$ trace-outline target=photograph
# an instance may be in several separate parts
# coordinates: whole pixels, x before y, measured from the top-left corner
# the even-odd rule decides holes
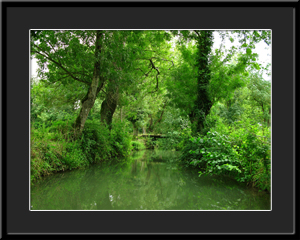
[[[28,85],[30,100],[30,123],[29,192],[29,211],[264,211],[272,211],[272,163],[271,159],[272,117],[272,29],[28,29],[30,69]]]

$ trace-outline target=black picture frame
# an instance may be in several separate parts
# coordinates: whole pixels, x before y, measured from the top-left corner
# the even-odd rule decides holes
[[[2,2],[2,143],[2,238],[17,238],[21,236],[30,236],[34,238],[46,238],[50,235],[77,235],[86,238],[100,237],[104,235],[164,235],[203,235],[216,238],[229,234],[233,238],[242,238],[272,235],[277,238],[295,238],[300,236],[296,229],[296,216],[299,212],[296,208],[296,168],[300,166],[295,161],[295,93],[296,66],[296,45],[297,21],[298,2],[249,2],[245,3],[235,2],[167,2],[167,4],[154,2],[110,2]],[[40,212],[29,211],[29,59],[29,29],[193,29],[272,29],[272,211],[218,211],[198,212],[194,211],[162,212],[123,212],[119,211],[89,212],[58,211]]]

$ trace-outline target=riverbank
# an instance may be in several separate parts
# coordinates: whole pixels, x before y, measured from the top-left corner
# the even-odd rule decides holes
[[[128,157],[132,149],[131,142],[131,135],[125,132],[123,124],[115,124],[114,129],[110,131],[108,128],[94,121],[86,120],[86,126],[80,138],[74,139],[74,131],[72,131],[72,121],[56,122],[48,127],[44,125],[39,127],[40,128],[31,127],[31,146],[30,153],[31,157],[30,161],[31,169],[31,183],[43,176],[58,172],[75,169],[84,168],[94,163],[105,161],[114,158],[123,158]]]
[[[31,146],[30,150],[31,180],[31,184],[44,176],[48,176],[54,173],[70,171],[76,169],[83,169],[93,164],[105,161],[111,161],[112,159],[127,158],[134,151],[149,149],[154,149],[154,142],[149,138],[138,138],[132,141],[132,136],[124,131],[124,126],[120,124],[116,124],[113,130],[109,131],[109,129],[100,124],[91,121],[87,121],[86,126],[80,139],[74,139],[73,136],[72,125],[67,122],[61,122],[55,123],[48,127],[43,126],[37,129],[33,127],[31,129]]]
[[[34,173],[35,167],[40,167],[38,173],[40,174],[31,176],[31,182],[32,186],[38,179],[40,179],[45,176],[48,176],[54,173],[61,173],[71,171],[77,169],[84,169],[88,167],[92,164],[97,164],[103,162],[113,162],[118,163],[115,160],[127,158],[134,155],[135,156],[141,158],[145,152],[146,148],[146,139],[138,139],[135,141],[130,141],[130,153],[126,156],[116,156],[112,158],[98,159],[92,162],[88,161],[76,161],[77,167],[74,163],[71,165],[67,165],[59,150],[64,151],[63,145],[59,145],[59,143],[52,142],[48,143],[48,147],[44,147],[39,149],[32,148],[31,170],[31,174]],[[193,164],[187,164],[187,159],[183,159],[182,151],[175,151],[177,155],[181,160],[180,165],[185,168],[189,168],[195,176],[203,178],[203,175],[198,173],[203,173],[205,172],[203,168],[199,172],[199,168]],[[260,188],[252,182],[243,182],[244,185],[258,192],[265,192],[270,193],[270,189],[262,189]],[[235,181],[239,182],[235,175],[229,174],[221,174],[223,173],[215,174],[210,174],[210,173],[206,175],[216,178],[221,177],[226,177],[234,180]],[[160,155],[153,155],[150,160],[155,162],[160,161],[164,156],[164,151],[156,150],[157,152],[161,151]],[[37,151],[39,155],[49,156],[44,158],[44,159],[37,157]],[[149,145],[148,143],[148,149],[152,149],[153,144]],[[36,145],[41,147],[41,143]],[[53,148],[50,146],[56,146]],[[73,143],[74,145],[77,143]]]

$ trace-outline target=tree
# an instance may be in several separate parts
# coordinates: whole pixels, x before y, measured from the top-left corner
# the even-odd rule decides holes
[[[118,104],[119,96],[131,86],[142,80],[141,78],[153,79],[150,81],[146,81],[150,89],[149,93],[159,92],[159,77],[164,75],[165,70],[172,67],[172,61],[167,59],[165,55],[169,48],[165,40],[171,37],[164,31],[98,31],[32,31],[31,38],[31,52],[38,60],[40,68],[39,76],[44,78],[50,83],[62,82],[63,86],[72,85],[76,82],[81,83],[77,87],[74,92],[83,91],[87,93],[82,97],[76,100],[80,102],[81,109],[75,122],[76,135],[80,135],[84,127],[85,122],[94,104],[99,92],[107,85],[102,104],[101,117],[101,122],[111,125],[113,115]]]
[[[51,83],[59,81],[65,85],[77,81],[84,84],[88,89],[86,94],[81,100],[81,109],[75,123],[75,127],[77,135],[80,135],[84,127],[85,122],[99,92],[102,88],[104,84],[103,74],[101,78],[101,52],[102,44],[105,32],[97,30],[98,31],[32,31],[31,38],[31,54],[37,58],[40,67],[39,76],[44,77]],[[50,70],[46,71],[46,67]]]
[[[169,56],[170,44],[165,41],[171,38],[165,31],[138,31],[130,34],[126,39],[125,49],[126,47],[132,55],[127,65],[122,67],[122,76],[117,82],[119,89],[119,104],[121,104],[122,109],[122,113],[133,125],[134,135],[137,135],[138,127],[142,127],[145,132],[148,118],[151,117],[160,105],[161,101],[161,95],[164,95],[165,87],[164,89],[165,78],[174,64]]]
[[[173,73],[174,84],[170,83],[168,88],[173,101],[177,106],[185,109],[190,118],[190,120],[193,124],[193,133],[205,133],[204,125],[206,117],[209,113],[212,105],[225,98],[228,103],[233,98],[233,94],[236,89],[246,85],[247,69],[250,66],[259,69],[260,67],[256,62],[257,54],[252,51],[255,47],[256,42],[263,40],[268,44],[270,43],[270,34],[263,31],[238,31],[221,33],[223,40],[227,37],[233,42],[232,33],[237,34],[240,39],[240,47],[232,47],[227,55],[225,55],[221,45],[220,49],[217,49],[214,54],[211,50],[213,42],[212,31],[200,31],[196,30],[192,31],[172,31],[177,38],[178,49],[181,53],[177,62],[182,63]],[[184,97],[181,100],[180,96]]]
[[[271,83],[268,81],[264,80],[259,72],[253,72],[250,77],[250,82],[248,86],[248,87],[250,91],[250,99],[254,104],[255,105],[260,107],[262,111],[262,115],[263,121],[266,125],[270,126],[271,105]]]
[[[111,127],[113,115],[117,107],[118,102],[119,98],[119,86],[117,85],[112,81],[110,81],[107,87],[106,97],[104,101],[102,102],[100,114],[101,116],[101,122],[104,123],[111,129]]]
[[[197,67],[198,71],[197,80],[197,98],[195,103],[194,108],[189,115],[192,123],[194,123],[195,127],[194,132],[198,132],[202,133],[204,128],[205,117],[208,115],[212,106],[212,102],[209,95],[208,88],[210,80],[210,71],[209,64],[208,60],[212,45],[213,41],[212,31],[195,31],[196,35],[197,33],[196,43],[198,51],[197,54]]]
[[[95,102],[97,95],[102,88],[104,84],[104,80],[103,77],[100,81],[100,63],[101,55],[100,57],[101,51],[101,40],[103,36],[102,32],[98,30],[96,33],[95,52],[94,69],[93,76],[88,92],[85,97],[81,100],[82,106],[79,114],[76,120],[75,124],[75,128],[77,132],[78,136],[79,135],[81,134],[84,127],[84,125],[89,113]]]

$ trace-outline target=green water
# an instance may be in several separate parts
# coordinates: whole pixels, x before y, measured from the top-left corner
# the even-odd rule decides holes
[[[34,210],[270,210],[270,194],[251,189],[227,177],[219,177],[201,176],[200,179],[194,170],[181,168],[177,161],[178,153],[170,151],[161,151],[147,150],[134,153],[129,160],[97,164],[85,169],[74,170],[55,174],[44,178],[31,186],[31,209]]]

